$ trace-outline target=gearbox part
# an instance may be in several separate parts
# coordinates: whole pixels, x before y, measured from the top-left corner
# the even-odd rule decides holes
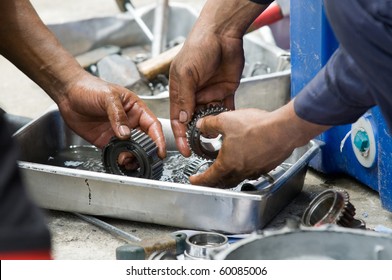
[[[306,209],[302,217],[302,223],[307,226],[320,226],[326,224],[336,224],[340,226],[346,227],[357,228],[364,228],[364,223],[354,218],[355,214],[355,207],[349,201],[349,195],[346,191],[342,190],[326,190],[321,193],[314,198]]]
[[[212,254],[228,248],[229,244],[228,239],[225,235],[219,233],[211,232],[199,232],[195,234],[187,237],[185,245],[184,258],[187,260],[204,260],[211,259]]]
[[[186,166],[184,168],[184,172],[183,170],[184,175],[188,176],[188,177],[196,174],[204,172],[205,170],[211,166],[213,162],[212,161],[198,158],[193,158],[195,159],[190,160]]]
[[[198,111],[195,115],[192,120],[188,125],[187,137],[189,146],[192,152],[198,156],[202,158],[212,160],[216,159],[222,144],[222,135],[218,135],[217,137],[213,138],[208,138],[203,136],[200,131],[196,126],[197,121],[201,118],[211,115],[217,115],[228,110],[227,108],[220,106],[210,106],[210,107]]]
[[[159,180],[161,178],[163,170],[163,161],[157,156],[157,146],[148,135],[141,131],[134,128],[131,133],[131,139],[127,140],[121,140],[114,137],[104,148],[102,154],[102,160],[107,173],[143,178]],[[126,169],[125,166],[120,165],[118,161],[120,155],[128,152],[135,161],[137,168],[130,170]]]

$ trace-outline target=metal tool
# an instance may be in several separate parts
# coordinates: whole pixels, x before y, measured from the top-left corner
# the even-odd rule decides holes
[[[189,146],[193,153],[202,158],[207,159],[215,159],[218,154],[222,144],[222,135],[212,138],[203,137],[200,131],[196,126],[197,121],[201,118],[212,115],[217,115],[223,112],[228,111],[228,109],[224,107],[215,105],[207,108],[199,110],[194,116],[192,120],[188,125],[187,137]]]
[[[116,259],[121,260],[142,260],[152,258],[158,258],[160,254],[162,259],[164,256],[172,258],[183,253],[185,249],[185,241],[187,237],[185,233],[173,233],[162,236],[161,235],[155,238],[152,238],[140,241],[139,243],[128,244],[120,246],[116,249]]]
[[[143,260],[148,258],[151,256],[155,258],[161,258],[165,257],[159,254],[165,252],[166,257],[181,254],[185,251],[185,244],[186,234],[182,233],[176,233],[168,234],[163,236],[161,235],[156,238],[152,238],[143,240],[138,237],[128,233],[95,217],[74,212],[73,214],[85,221],[104,230],[113,235],[129,243],[121,246],[116,249],[116,259],[129,260]]]
[[[158,180],[162,176],[163,168],[163,163],[157,154],[157,146],[148,135],[141,131],[134,128],[131,133],[131,138],[128,140],[120,140],[114,137],[104,148],[102,154],[102,158],[106,171],[109,173],[120,175]],[[128,170],[125,166],[119,164],[119,157],[122,155],[134,161],[132,163],[134,166]]]
[[[124,231],[105,222],[99,219],[92,216],[82,214],[74,212],[73,213],[73,214],[85,221],[98,227],[126,241],[131,242],[140,242],[141,240],[139,237],[135,236]]]

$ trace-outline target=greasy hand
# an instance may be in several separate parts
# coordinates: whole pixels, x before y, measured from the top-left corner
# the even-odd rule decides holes
[[[107,144],[112,136],[116,135],[119,139],[125,139],[130,137],[130,128],[139,128],[151,137],[158,147],[158,155],[163,159],[166,155],[165,141],[161,125],[156,117],[139,98],[136,94],[124,88],[114,84],[108,83],[91,75],[86,72],[80,76],[76,82],[71,85],[62,99],[58,103],[60,111],[65,121],[69,127],[86,140],[100,148]]]
[[[271,113],[255,109],[246,109],[222,113],[216,116],[209,116],[201,119],[198,124],[200,129],[203,134],[214,134],[219,133],[223,135],[223,143],[217,158],[210,168],[204,173],[189,177],[192,184],[223,188],[228,188],[233,187],[245,179],[257,178],[262,174],[267,172],[273,169],[289,156],[293,148],[286,144],[286,140],[279,137],[280,134],[274,122],[271,122]]]
[[[170,81],[170,114],[171,124],[178,149],[184,156],[190,156],[191,153],[187,143],[186,135],[187,125],[191,119],[196,109],[205,105],[219,103],[230,109],[234,109],[234,93],[239,84],[244,64],[244,58],[242,44],[242,40],[234,38],[217,36],[209,36],[205,33],[200,36],[196,35],[190,36],[185,43],[184,46],[171,65],[169,81]]]
[[[272,112],[267,112],[256,109],[245,109],[222,113],[216,116],[210,116],[200,119],[197,125],[203,134],[223,134],[223,143],[216,160],[206,172],[189,177],[192,184],[224,188],[228,188],[233,187],[245,179],[255,179],[264,173],[268,172],[277,166],[287,158],[288,158],[294,149],[306,144],[317,135],[330,128],[330,126],[320,125],[308,122],[298,117],[295,112],[294,107],[293,101]]]

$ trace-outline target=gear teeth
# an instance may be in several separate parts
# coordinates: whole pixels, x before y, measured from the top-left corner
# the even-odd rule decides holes
[[[211,115],[217,115],[223,112],[229,111],[228,109],[222,106],[214,105],[201,110],[197,111],[192,120],[188,125],[188,129],[186,133],[188,145],[195,156],[201,159],[213,160],[216,158],[219,151],[210,151],[202,147],[200,137],[200,131],[196,128],[196,124],[199,119]]]
[[[356,210],[349,200],[349,194],[345,191],[341,190],[343,191],[337,191],[340,195],[344,202],[344,206],[341,210],[341,212],[339,216],[336,220],[336,224],[345,227],[352,227]]]
[[[309,226],[320,226],[326,224],[336,224],[343,227],[352,227],[352,228],[360,226],[361,221],[357,220],[354,218],[356,210],[349,200],[349,195],[346,191],[342,190],[326,190],[318,195],[311,201],[309,205],[306,209],[302,217],[302,221],[304,225]]]
[[[183,172],[184,174],[185,175],[189,177],[190,176],[197,174],[201,167],[207,164],[210,166],[212,163],[212,161],[207,160],[195,157],[195,158],[188,163],[185,167]]]
[[[131,139],[127,140],[120,140],[114,137],[111,140],[104,148],[102,154],[102,159],[105,168],[108,173],[127,176],[132,176],[125,173],[120,167],[117,161],[118,155],[123,152],[131,152],[138,155],[138,159],[139,165],[143,166],[144,173],[138,176],[149,179],[159,180],[161,178],[163,171],[163,161],[158,157],[157,152],[158,149],[156,145],[149,136],[140,130],[134,128],[131,132]]]

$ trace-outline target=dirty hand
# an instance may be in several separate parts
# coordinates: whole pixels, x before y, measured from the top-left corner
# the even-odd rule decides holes
[[[287,158],[288,158],[294,149],[304,145],[316,135],[329,128],[328,126],[323,126],[310,123],[303,120],[296,116],[293,107],[293,103],[289,104],[273,112],[267,112],[256,109],[245,109],[222,113],[216,116],[208,116],[200,120],[197,125],[203,134],[222,134],[223,138],[223,142],[217,158],[210,168],[203,173],[191,176],[189,181],[193,184],[223,188],[229,188],[234,187],[245,179],[255,179],[264,173],[268,172],[277,166]]]
[[[60,111],[65,121],[71,129],[91,143],[100,148],[107,144],[112,136],[116,136],[121,139],[126,139],[130,137],[130,128],[139,128],[151,137],[158,147],[158,155],[162,158],[166,157],[165,141],[162,129],[161,124],[156,117],[139,98],[136,94],[124,88],[114,84],[108,83],[91,75],[86,72],[83,76],[78,76],[78,80],[72,85],[64,96],[58,103]]]
[[[247,0],[209,0],[205,4],[197,21],[186,41],[181,51],[174,60],[171,66],[169,79],[170,93],[170,116],[172,128],[178,149],[185,156],[190,156],[190,150],[187,144],[186,133],[187,125],[191,120],[196,109],[205,105],[219,103],[230,109],[234,109],[234,93],[238,87],[244,64],[244,57],[242,37],[249,26],[258,15],[265,9],[267,5],[259,5]]]
[[[165,155],[165,143],[161,125],[157,119],[141,100],[133,93],[122,87],[105,82],[93,76],[84,70],[74,58],[60,43],[39,17],[31,4],[28,0],[18,1],[0,1],[0,10],[3,14],[0,18],[0,25],[8,28],[0,28],[0,53],[20,69],[43,89],[57,104],[68,126],[85,139],[98,147],[103,147],[115,135],[122,140],[130,136],[130,128],[138,127],[149,135],[158,146],[158,154],[162,159]]]
[[[170,113],[171,123],[177,146],[180,152],[185,156],[190,156],[190,151],[187,144],[186,137],[187,124],[191,119],[196,109],[209,104],[221,104],[230,109],[234,109],[234,93],[239,84],[244,62],[242,44],[242,40],[238,39],[213,37],[202,41],[190,39],[186,42],[183,48],[171,65],[170,78]]]

